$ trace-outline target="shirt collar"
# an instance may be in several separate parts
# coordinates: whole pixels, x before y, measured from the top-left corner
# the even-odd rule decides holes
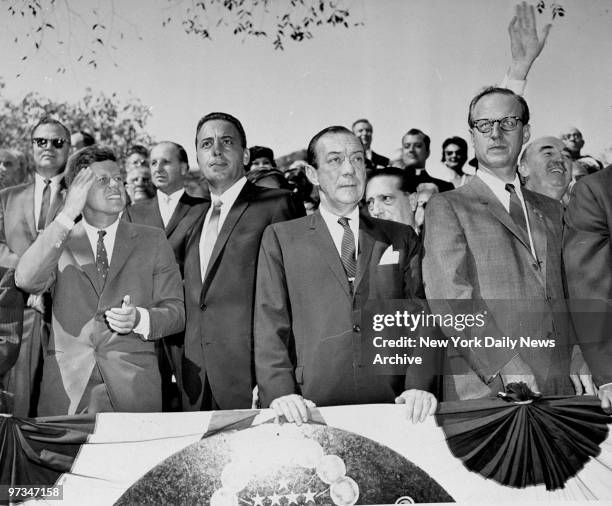
[[[169,201],[174,202],[179,200],[182,195],[185,191],[185,190],[186,189],[182,188],[170,194],[169,195],[163,192],[158,189],[156,193],[157,193],[157,196],[158,200],[162,201],[165,203]]]
[[[491,172],[487,170],[483,170],[482,167],[475,173],[486,185],[500,193],[506,191],[505,187],[507,183],[502,180]],[[513,181],[511,182],[514,186],[516,192],[520,194],[521,190],[520,180],[517,172]]]
[[[120,215],[115,222],[108,226],[104,228],[97,228],[87,222],[83,216],[82,222],[86,232],[88,236],[94,236],[97,241],[98,231],[102,230],[106,231],[107,235],[114,237],[116,234],[117,230],[120,220]]]
[[[239,180],[236,181],[233,185],[220,195],[214,194],[211,189],[211,198],[212,202],[220,199],[223,204],[223,208],[228,209],[232,207],[237,198],[239,194],[242,190],[247,181],[246,177],[242,176]]]
[[[335,214],[329,211],[322,206],[319,207],[321,215],[329,228],[331,224],[338,225],[338,220],[341,216]],[[343,216],[349,219],[349,225],[352,230],[358,229],[359,225],[359,207],[357,206],[349,213]]]
[[[51,181],[51,186],[59,186],[61,181],[63,177],[63,174],[59,174],[49,178]],[[44,188],[45,184],[45,178],[39,174],[35,172],[35,184]]]

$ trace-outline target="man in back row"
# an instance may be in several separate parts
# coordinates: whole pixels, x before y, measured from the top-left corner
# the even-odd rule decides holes
[[[34,127],[31,132],[32,153],[35,166],[34,182],[7,188],[0,192],[0,265],[6,267],[15,267],[19,259],[35,240],[40,232],[54,219],[63,204],[65,189],[63,178],[70,148],[70,132],[61,122],[49,117],[44,117]],[[47,296],[40,294],[27,297],[23,325],[23,336],[18,360],[8,374],[8,379],[5,384],[8,390],[15,395],[14,414],[20,416],[35,416],[36,401],[38,396],[37,386],[42,358],[42,351],[46,344],[47,337],[45,324],[50,322],[47,312],[49,303]]]
[[[185,256],[185,243],[197,220],[204,211],[205,199],[189,195],[183,187],[189,168],[187,153],[181,145],[170,141],[157,143],[150,151],[150,163],[152,174],[152,182],[156,189],[156,196],[151,199],[138,201],[126,208],[123,218],[134,223],[152,226],[164,230],[173,250],[182,275]],[[172,374],[179,384],[182,378],[181,369],[184,335],[182,333],[164,338],[156,343],[162,380],[164,410],[175,410],[179,408],[180,402],[176,388],[172,382]]]

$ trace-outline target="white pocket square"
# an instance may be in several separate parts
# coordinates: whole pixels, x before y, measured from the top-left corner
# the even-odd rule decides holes
[[[389,246],[384,252],[380,260],[378,265],[382,265],[399,264],[399,251],[393,250],[393,246]]]

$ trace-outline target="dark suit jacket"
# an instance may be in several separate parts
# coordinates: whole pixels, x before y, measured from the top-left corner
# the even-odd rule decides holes
[[[282,190],[263,188],[247,182],[235,202],[221,228],[208,265],[208,271],[202,284],[200,269],[199,243],[208,206],[206,206],[188,241],[185,262],[185,293],[186,309],[185,354],[182,365],[183,383],[183,409],[197,410],[201,408],[205,382],[208,381],[215,400],[221,409],[251,408],[252,389],[255,385],[252,354],[252,327],[257,257],[263,231],[269,224],[294,218],[305,214],[302,204],[294,200],[289,192]]]
[[[378,169],[387,167],[389,164],[389,158],[383,156],[376,153],[376,152],[372,151],[371,154],[372,154],[371,159],[366,158],[366,169],[369,174]]]
[[[204,204],[210,201],[206,199],[190,196],[185,192],[181,197],[173,214],[167,226],[164,227],[159,208],[157,195],[151,199],[137,202],[127,207],[122,217],[127,221],[159,228],[164,230],[175,254],[176,259],[182,273],[184,264],[186,240],[202,213]]]
[[[16,287],[14,281],[14,269],[6,269],[0,266],[0,389],[4,388],[2,378],[7,371],[12,367],[17,359],[22,335],[24,298],[22,293]]]
[[[564,260],[567,276],[568,291],[571,302],[573,319],[582,350],[596,382],[601,385],[612,381],[612,247],[611,243],[612,229],[612,165],[601,171],[583,178],[575,185],[565,216],[564,247]]]
[[[412,228],[398,223],[360,216],[358,270],[352,291],[332,238],[320,212],[303,218],[270,226],[264,234],[259,257],[255,314],[255,360],[260,399],[266,408],[274,398],[298,392],[319,406],[366,403],[393,402],[395,397],[407,388],[431,389],[432,376],[414,375],[406,382],[406,375],[385,376],[376,374],[362,359],[361,316],[362,305],[369,299],[408,299],[423,298],[421,274],[421,243]],[[400,254],[398,264],[379,265],[381,257],[390,246]]]
[[[537,339],[555,339],[555,348],[463,348],[456,350],[467,363],[453,359],[453,372],[458,373],[457,396],[463,398],[496,395],[501,384],[489,384],[502,367],[518,353],[532,368],[542,393],[550,395],[573,393],[569,377],[569,329],[564,294],[561,254],[561,208],[559,203],[545,196],[523,189],[532,236],[539,263],[534,259],[528,242],[496,196],[480,178],[474,177],[465,185],[455,190],[432,196],[426,208],[423,271],[426,293],[432,310],[443,314],[461,311],[486,312],[486,327],[477,330],[476,336],[508,336],[514,338],[528,336]],[[467,305],[452,301],[457,299],[474,301]],[[458,335],[454,329],[446,329],[447,334]]]
[[[96,363],[107,388],[114,411],[151,412],[161,411],[161,384],[153,340],[181,331],[184,325],[184,309],[181,277],[173,253],[163,232],[152,228],[120,221],[106,282],[102,281],[97,271],[93,252],[81,221],[70,231],[54,220],[23,255],[17,267],[15,277],[18,287],[35,294],[52,288],[53,300],[53,319],[51,337],[44,365],[39,408],[39,416],[74,414]],[[104,312],[113,307],[119,307],[126,294],[131,296],[132,304],[150,311],[150,338],[146,342],[138,334],[120,335],[110,329],[105,321]]]

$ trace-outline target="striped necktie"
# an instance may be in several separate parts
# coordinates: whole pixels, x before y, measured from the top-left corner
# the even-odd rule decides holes
[[[349,225],[349,218],[343,217],[338,219],[338,223],[343,227],[344,231],[341,244],[341,260],[347,276],[350,281],[353,281],[356,275],[356,252],[354,235]]]

